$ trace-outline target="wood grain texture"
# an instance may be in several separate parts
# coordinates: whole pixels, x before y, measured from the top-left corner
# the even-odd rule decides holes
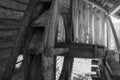
[[[3,7],[11,9],[18,11],[26,11],[26,7],[28,6],[21,4],[8,0],[1,0],[0,2],[0,6]]]

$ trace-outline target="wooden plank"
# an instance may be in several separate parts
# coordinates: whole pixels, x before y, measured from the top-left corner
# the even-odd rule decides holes
[[[118,2],[108,11],[108,16],[111,16],[117,12],[120,8],[120,1],[116,1]]]
[[[83,22],[84,24],[83,18],[84,20],[84,14],[83,10],[84,12],[83,4],[83,0],[79,0],[79,6],[80,10],[80,14],[79,18],[80,16],[79,20],[80,18],[79,23],[80,21],[79,28],[79,40],[82,44],[84,41],[84,26]]]
[[[97,33],[94,33],[98,35],[94,36],[97,38],[97,42],[96,40],[97,44],[102,45],[101,42],[101,36],[102,38],[101,33],[101,14],[99,10],[98,10],[96,18],[96,27]]]
[[[105,21],[106,17],[104,12],[101,11],[100,14],[101,12],[101,19],[100,17],[101,23],[101,44],[104,45],[105,45]]]
[[[18,20],[22,19],[22,18],[24,14],[23,12],[20,12],[12,10],[0,8],[0,18],[11,19],[20,19]]]
[[[12,25],[8,25],[2,24],[4,25],[0,24],[0,30],[18,30],[20,28],[17,26]]]
[[[24,11],[22,12],[26,11],[26,7],[28,6],[20,4],[9,0],[1,0],[0,3],[0,7],[3,7],[11,9],[18,11]]]
[[[98,44],[98,38],[99,34],[98,36],[99,29],[98,25],[99,27],[98,23],[98,19],[97,16],[98,18],[97,14],[98,10],[97,8],[94,8],[94,44]]]
[[[93,2],[95,1],[86,0],[82,0],[88,3],[89,4],[93,5],[97,8],[106,13],[107,11],[105,8],[97,3]]]
[[[0,25],[11,25],[18,26],[20,24],[20,20],[8,19],[0,19]]]
[[[0,31],[0,35],[1,33],[0,37],[11,36],[17,35],[18,33],[18,31],[14,30],[16,31]]]
[[[79,42],[79,33],[78,35],[79,28],[78,30],[79,26],[79,10],[80,6],[79,8],[80,3],[79,5],[79,0],[75,0],[73,1],[72,10],[72,19],[73,23],[74,35],[74,42]]]
[[[84,43],[88,43],[88,36],[89,38],[88,33],[88,18],[89,20],[88,11],[89,5],[86,3],[84,3],[85,8],[84,6],[85,10],[84,8],[84,36],[85,38]]]
[[[90,5],[89,10],[89,43],[92,44],[93,44],[93,36],[94,38],[93,31],[94,28],[93,23],[93,19],[94,21],[93,16],[93,9],[92,5]]]

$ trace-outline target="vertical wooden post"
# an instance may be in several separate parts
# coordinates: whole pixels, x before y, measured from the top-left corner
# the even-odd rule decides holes
[[[51,50],[54,46],[55,39],[55,35],[58,23],[59,17],[60,5],[61,7],[62,0],[53,0],[51,6],[49,10],[49,16],[47,24],[45,28],[45,31],[43,40],[44,40],[43,44],[44,54],[43,52],[42,57],[43,71],[43,80],[54,80],[54,65],[53,67],[54,63],[54,55]]]

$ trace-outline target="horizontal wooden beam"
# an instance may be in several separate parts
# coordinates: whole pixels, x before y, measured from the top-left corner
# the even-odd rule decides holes
[[[93,48],[71,48],[68,50],[70,51],[62,54],[59,54],[59,56],[65,56],[79,58],[95,58],[95,49]]]
[[[56,42],[54,47],[57,48],[94,48],[96,46],[99,48],[104,48],[104,46],[99,45],[87,44],[82,43],[78,43],[70,42],[72,43],[64,42]]]
[[[107,13],[107,9],[106,11],[105,7],[102,6],[97,3],[93,2],[95,1],[86,0],[82,0],[85,1],[87,3],[92,5],[104,12]]]
[[[112,16],[114,14],[119,10],[120,10],[120,0],[118,0],[118,1],[108,12],[108,16]]]
[[[27,6],[25,5],[20,4],[9,0],[0,0],[0,7],[2,7],[12,9],[18,11],[26,11]]]

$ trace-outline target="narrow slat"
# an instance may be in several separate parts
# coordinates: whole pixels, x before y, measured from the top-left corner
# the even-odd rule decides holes
[[[98,44],[99,43],[98,39],[99,41],[99,27],[98,16],[98,12],[97,14],[98,10],[97,8],[94,8],[94,44]]]
[[[105,13],[101,11],[101,44],[104,45],[105,45]]]
[[[83,17],[84,23],[83,21],[84,25],[84,36],[85,38],[84,43],[88,43],[88,4],[86,3],[84,3],[84,7],[85,5],[84,10],[84,19]]]
[[[90,4],[89,11],[89,43],[92,44],[93,44],[93,8]]]
[[[84,12],[83,5],[83,1],[81,0],[80,1],[79,5],[80,3],[80,19],[79,23],[80,21],[79,32],[79,40],[82,44],[84,41],[84,23],[83,25],[84,20],[83,22],[84,17],[84,13],[83,10]]]

